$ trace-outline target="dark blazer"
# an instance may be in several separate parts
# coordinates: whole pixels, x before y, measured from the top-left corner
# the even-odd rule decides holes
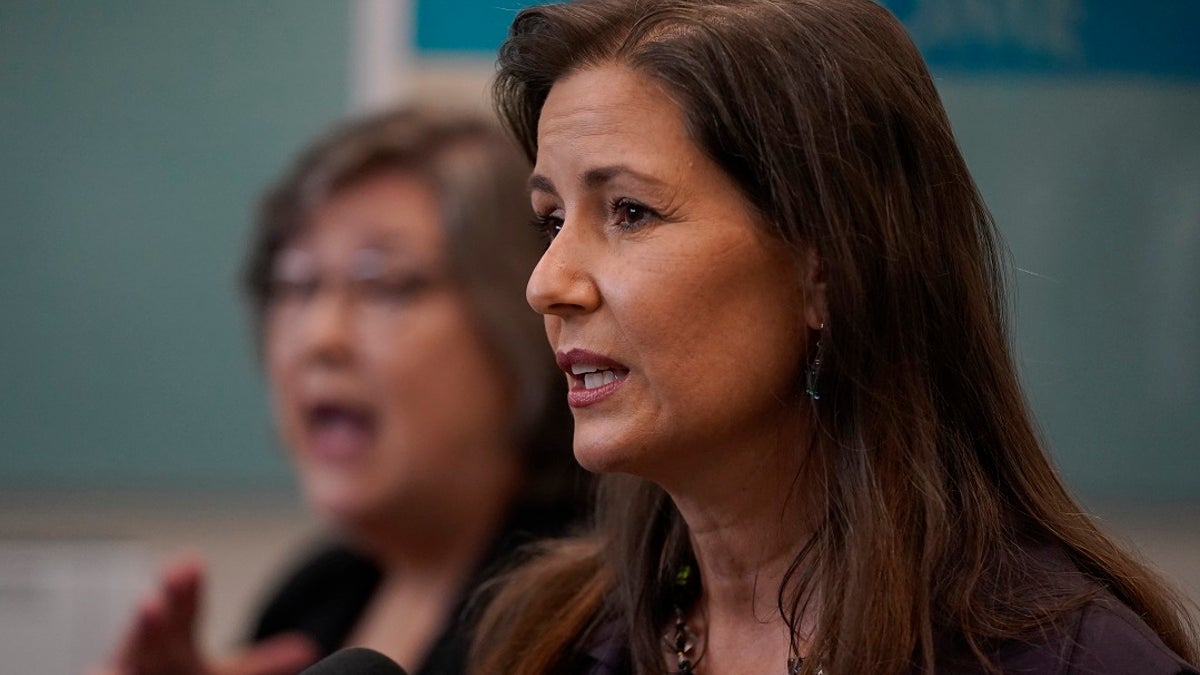
[[[1025,640],[1013,640],[996,646],[992,652],[993,662],[1006,675],[1200,675],[1200,670],[1182,660],[1132,610],[1106,591],[1098,590],[1092,600],[1050,628]],[[577,675],[629,675],[633,673],[626,637],[614,621],[599,627],[590,645],[577,658],[571,672]],[[936,659],[938,675],[985,675],[989,672],[963,649],[942,644]],[[1089,583],[1063,555],[1050,549],[1033,550],[1033,556],[1056,582],[1077,585]],[[780,663],[779,674],[784,675],[786,668]],[[1067,569],[1073,579],[1063,580]]]
[[[269,598],[253,628],[249,641],[257,642],[282,633],[298,631],[312,639],[318,646],[322,658],[342,648],[381,583],[381,572],[374,562],[343,545],[326,542],[314,553],[306,557]],[[462,675],[465,671],[470,639],[469,625],[464,613],[471,594],[480,583],[509,563],[514,552],[526,543],[542,538],[562,535],[575,514],[567,510],[555,510],[521,507],[514,512],[458,600],[458,606],[418,669],[406,664],[411,675]]]
[[[1103,593],[1070,616],[1060,629],[1038,639],[1010,642],[999,647],[994,653],[995,661],[1005,674],[1052,675],[1200,675],[1198,671],[1165,646],[1160,638],[1130,609],[1107,593]],[[949,663],[944,667],[939,667],[938,672],[950,675],[983,675],[987,672],[978,664]]]

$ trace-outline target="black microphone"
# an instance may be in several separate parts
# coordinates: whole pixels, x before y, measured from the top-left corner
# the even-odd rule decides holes
[[[338,651],[314,664],[300,673],[300,675],[407,675],[406,671],[388,657],[376,651],[367,648],[357,647],[350,647]]]

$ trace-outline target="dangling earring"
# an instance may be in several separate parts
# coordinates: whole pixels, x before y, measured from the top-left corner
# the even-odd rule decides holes
[[[822,363],[824,356],[825,346],[823,342],[824,335],[823,330],[825,325],[823,321],[819,329],[820,334],[816,346],[816,352],[811,363],[805,371],[806,385],[805,393],[811,397],[814,401],[821,398],[818,386],[818,380]]]

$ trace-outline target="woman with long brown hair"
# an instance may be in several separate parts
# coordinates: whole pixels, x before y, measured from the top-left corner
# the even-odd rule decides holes
[[[1099,531],[1066,490],[1047,457],[1021,391],[1007,333],[1002,243],[959,152],[926,65],[895,17],[869,0],[587,0],[527,9],[518,15],[502,50],[495,92],[500,114],[536,164],[529,182],[534,210],[549,244],[526,289],[569,383],[576,458],[585,468],[604,473],[593,535],[553,545],[497,583],[482,616],[474,655],[477,673],[899,674],[904,673],[1195,673],[1195,632],[1181,598]]]

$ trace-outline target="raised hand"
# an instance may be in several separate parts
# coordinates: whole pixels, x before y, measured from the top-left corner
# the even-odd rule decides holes
[[[203,564],[191,555],[174,560],[165,568],[158,588],[140,604],[134,618],[109,662],[91,671],[89,675],[293,675],[316,660],[319,656],[316,646],[307,638],[299,634],[285,634],[254,645],[235,654],[219,659],[211,659],[202,653],[197,637],[204,581]]]

